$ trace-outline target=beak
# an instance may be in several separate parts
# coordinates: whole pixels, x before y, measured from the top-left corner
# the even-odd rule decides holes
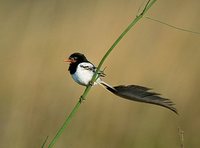
[[[70,63],[74,60],[70,59],[64,59],[64,62],[68,62]]]
[[[72,58],[68,58],[70,59],[64,59],[64,62],[75,63],[77,61]]]

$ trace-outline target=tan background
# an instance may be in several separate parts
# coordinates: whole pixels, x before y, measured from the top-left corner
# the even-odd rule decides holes
[[[72,53],[78,51],[84,53],[93,63],[97,64],[106,51],[135,16],[143,0],[89,0],[25,0],[0,0],[0,48],[1,54],[0,63],[1,67],[0,94],[1,98],[0,109],[0,148],[33,148],[40,147],[47,135],[52,139],[58,129],[77,101],[84,88],[74,83],[67,70],[69,66],[62,61]],[[150,87],[176,102],[181,117],[177,116],[168,110],[160,107],[123,100],[108,93],[98,86],[91,91],[86,102],[82,105],[68,128],[61,137],[55,147],[86,148],[171,148],[180,147],[178,129],[179,125],[185,132],[184,137],[185,147],[196,148],[200,146],[200,120],[199,116],[200,110],[200,90],[199,76],[200,72],[200,36],[171,28],[149,20],[143,19],[130,31],[115,49],[105,63],[107,76],[104,80],[112,85],[125,84],[137,84]],[[200,0],[159,0],[150,10],[147,15],[165,22],[181,27],[200,32]]]

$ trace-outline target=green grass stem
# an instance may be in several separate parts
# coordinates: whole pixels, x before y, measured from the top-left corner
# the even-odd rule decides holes
[[[91,84],[93,84],[97,78],[97,75],[100,70],[101,67],[106,59],[114,48],[126,34],[143,16],[152,6],[156,1],[157,0],[149,0],[145,6],[142,12],[138,15],[136,17],[128,26],[116,40],[113,44],[108,50],[101,60],[93,77],[91,81]],[[89,92],[92,86],[93,85],[88,85],[84,91],[83,95],[79,98],[79,100],[71,112],[62,125],[55,136],[52,140],[48,146],[48,148],[52,148],[59,138],[65,129],[68,125],[75,114],[78,110],[83,100],[85,100],[87,95]]]

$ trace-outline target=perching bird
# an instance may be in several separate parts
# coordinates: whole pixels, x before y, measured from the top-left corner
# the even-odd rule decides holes
[[[105,75],[101,70],[98,74],[98,78],[94,83],[94,85],[99,84],[105,88],[112,93],[120,97],[130,100],[136,101],[153,104],[161,106],[169,109],[177,114],[177,111],[175,107],[174,108],[174,103],[170,100],[166,98],[161,97],[160,94],[150,91],[152,89],[150,89],[146,87],[135,85],[129,85],[125,86],[125,85],[114,86],[114,87],[110,85],[103,81],[101,77],[104,77]],[[78,53],[72,53],[68,59],[64,60],[66,62],[70,62],[69,69],[68,69],[74,80],[79,84],[85,86],[90,85],[90,82],[96,70],[96,68],[92,63],[88,61],[84,54]]]

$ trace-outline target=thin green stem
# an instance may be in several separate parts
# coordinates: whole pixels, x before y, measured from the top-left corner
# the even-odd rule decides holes
[[[145,6],[144,10],[137,16],[136,17],[128,26],[117,39],[106,53],[100,62],[97,68],[97,70],[94,76],[93,77],[92,82],[94,82],[98,72],[99,72],[100,69],[106,59],[111,52],[114,48],[125,35],[134,25],[138,22],[149,9],[156,1],[157,0],[153,0],[151,1],[149,0]]]
[[[101,67],[106,59],[114,48],[125,35],[143,16],[148,10],[156,1],[157,0],[153,0],[151,1],[149,0],[146,5],[143,11],[137,16],[136,17],[128,26],[117,39],[109,49],[104,56],[100,62],[94,75],[91,81],[91,84],[93,84],[97,78],[97,74],[99,73]],[[65,121],[53,139],[50,143],[48,147],[48,148],[52,148],[53,146],[59,138],[63,132],[64,130],[70,122],[72,118],[78,110],[82,102],[82,100],[85,100],[87,95],[89,92],[92,86],[93,85],[88,85],[85,90],[83,94],[79,99],[79,100],[69,115],[66,119]]]
[[[167,26],[175,29],[187,32],[197,34],[198,34],[199,36],[200,32],[193,31],[186,29],[178,27],[175,26],[164,22],[150,17],[145,17],[145,18],[159,23]]]
[[[69,115],[66,119],[62,126],[61,127],[58,131],[57,133],[49,145],[48,148],[52,148],[53,146],[56,142],[63,132],[64,130],[70,122],[73,116],[77,111],[81,103],[82,102],[78,101],[71,113]]]
[[[48,136],[47,136],[41,147],[42,148],[44,148],[46,143],[48,139]]]

